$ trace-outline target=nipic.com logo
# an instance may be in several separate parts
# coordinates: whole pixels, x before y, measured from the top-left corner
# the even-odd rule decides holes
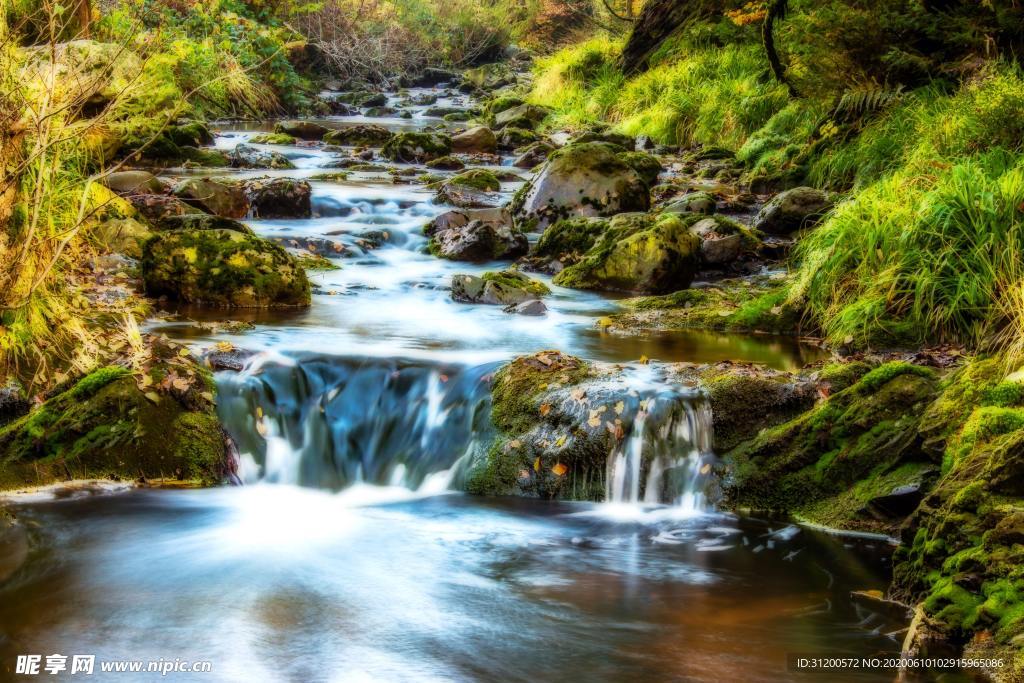
[[[142,660],[104,660],[97,663],[96,656],[83,654],[68,656],[60,654],[42,655],[17,655],[15,673],[19,675],[55,675],[67,672],[72,675],[78,674],[91,675],[98,671],[105,673],[159,673],[162,677],[172,673],[209,673],[212,669],[212,665],[209,661],[169,660],[163,659],[146,661]]]

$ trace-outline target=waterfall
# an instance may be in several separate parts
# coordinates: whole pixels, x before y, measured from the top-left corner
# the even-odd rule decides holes
[[[646,504],[668,503],[693,512],[702,511],[706,505],[703,491],[713,458],[712,443],[713,433],[710,403],[703,396],[667,395],[662,394],[647,399],[625,438],[613,448],[608,457],[606,484],[606,500],[611,503]]]
[[[484,453],[496,434],[490,421],[490,376],[499,366],[498,362],[474,367],[424,361],[339,357],[305,354],[291,357],[277,355],[259,356],[243,372],[218,374],[220,418],[238,446],[241,457],[239,477],[246,483],[263,482],[339,490],[358,483],[403,487],[436,493],[459,485],[474,454]],[[623,403],[623,434],[608,454],[606,470],[606,501],[616,503],[671,504],[697,512],[704,507],[703,490],[712,454],[711,408],[701,393],[678,388],[653,366],[627,367],[602,387],[590,386],[592,392]]]
[[[222,421],[237,443],[242,457],[241,478],[248,483],[259,481],[315,487],[337,490],[359,482],[443,491],[458,474],[458,461],[491,433],[489,387],[484,379],[496,366],[465,367],[377,358],[334,358],[311,354],[292,358],[278,357],[262,358],[241,373],[219,375],[219,410]]]

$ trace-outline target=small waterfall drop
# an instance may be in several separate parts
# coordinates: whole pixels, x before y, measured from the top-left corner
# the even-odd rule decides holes
[[[245,483],[264,482],[339,490],[357,482],[443,492],[459,477],[460,460],[491,434],[489,385],[484,379],[496,366],[465,367],[375,358],[335,358],[308,354],[292,359],[281,357],[260,358],[242,373],[219,376],[219,415],[242,453],[241,478]]]
[[[710,404],[704,396],[671,394],[667,396],[662,394],[645,399],[629,433],[609,453],[606,480],[606,502],[618,504],[670,504],[690,512],[699,512],[707,508],[704,490],[714,455],[712,450],[713,430]]]

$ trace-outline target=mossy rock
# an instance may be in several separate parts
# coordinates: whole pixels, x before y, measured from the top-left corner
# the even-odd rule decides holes
[[[663,169],[661,161],[656,157],[646,152],[623,152],[618,157],[635,170],[649,187],[653,187],[657,184],[658,178]]]
[[[262,133],[255,136],[250,139],[250,143],[257,144],[288,145],[294,145],[298,141],[296,137],[287,133]]]
[[[739,445],[725,456],[728,472],[724,491],[729,504],[739,507],[795,513],[818,523],[850,529],[890,530],[902,520],[880,520],[865,508],[872,498],[885,493],[877,482],[890,483],[895,472],[902,486],[907,472],[918,478],[936,469],[921,448],[918,431],[924,411],[937,394],[938,380],[934,370],[896,361],[877,367],[845,390],[832,394],[827,400],[789,422],[765,430],[752,439]]]
[[[611,220],[607,229],[581,261],[565,269],[556,276],[555,284],[572,288],[649,293],[662,293],[687,288],[699,267],[700,241],[677,216],[654,217],[649,214],[619,214]]]
[[[314,141],[323,139],[325,135],[329,133],[329,129],[322,125],[312,121],[298,120],[276,122],[272,133],[287,135],[295,138]]]
[[[534,143],[540,140],[541,136],[535,132],[521,126],[509,125],[499,131],[497,138],[497,145],[504,149],[511,150]]]
[[[466,186],[480,191],[491,192],[495,192],[499,191],[501,187],[500,182],[496,175],[491,171],[484,169],[472,169],[453,176],[448,182],[452,184]]]
[[[459,171],[465,168],[465,163],[456,157],[449,156],[445,156],[427,161],[426,166],[431,169],[442,170],[452,170]]]
[[[638,173],[620,157],[621,149],[606,143],[588,143],[567,146],[551,154],[538,175],[520,190],[510,206],[518,226],[525,231],[545,228],[558,220],[575,217],[609,216],[632,211],[647,211],[650,203],[649,188]]]
[[[548,227],[543,233],[531,252],[531,256],[558,260],[564,264],[574,263],[590,250],[608,228],[609,223],[606,219],[596,218],[573,218],[559,221]]]
[[[376,125],[353,125],[330,131],[323,136],[323,141],[328,144],[354,146],[382,146],[395,135],[385,127]]]
[[[212,214],[237,219],[245,217],[249,211],[249,203],[242,185],[238,183],[229,181],[221,181],[211,178],[196,177],[183,179],[173,188],[173,194],[180,199],[195,207]]]
[[[446,135],[434,133],[412,132],[403,132],[396,134],[384,144],[381,152],[384,157],[392,161],[411,163],[420,163],[449,155],[452,149],[451,138]]]
[[[141,377],[120,366],[105,367],[90,373],[25,416],[0,429],[0,490],[53,483],[66,480],[98,478],[131,481],[169,478],[209,485],[220,482],[228,470],[228,455],[224,436],[213,406],[215,387],[211,375],[192,359],[168,350],[160,352],[145,371],[150,383],[146,388]]]
[[[503,271],[489,271],[478,277],[470,275],[455,275],[452,279],[452,298],[460,302],[508,306],[543,297],[551,292],[543,282],[532,279],[516,270],[505,270]]]
[[[486,103],[484,108],[485,114],[492,117],[497,114],[518,106],[524,104],[524,100],[521,97],[513,95],[502,95],[492,99]]]
[[[181,302],[226,307],[256,308],[286,306],[307,306],[310,302],[310,286],[302,266],[280,246],[253,235],[230,230],[180,230],[157,235],[148,241],[143,249],[142,271],[147,293],[152,296],[165,296]]]

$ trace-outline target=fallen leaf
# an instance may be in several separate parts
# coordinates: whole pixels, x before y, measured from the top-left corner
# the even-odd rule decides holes
[[[711,468],[711,464],[705,464],[701,467],[700,472],[701,475],[706,475],[710,472]]]
[[[620,400],[616,404],[614,408],[616,414],[621,415],[623,414],[625,407],[624,401]]]
[[[160,399],[159,395],[155,392],[151,391],[145,393],[145,397],[153,403],[155,404],[159,403]]]
[[[553,473],[557,476],[562,477],[568,470],[568,468],[565,464],[557,463],[551,468]]]
[[[539,471],[541,467],[541,461],[540,457],[535,458],[534,466],[534,470],[538,472],[540,472]]]
[[[642,355],[639,360],[639,363],[643,365],[649,364],[650,360],[646,355]]]
[[[541,416],[545,416],[550,413],[552,407],[550,403],[545,403],[540,405],[539,410]]]

